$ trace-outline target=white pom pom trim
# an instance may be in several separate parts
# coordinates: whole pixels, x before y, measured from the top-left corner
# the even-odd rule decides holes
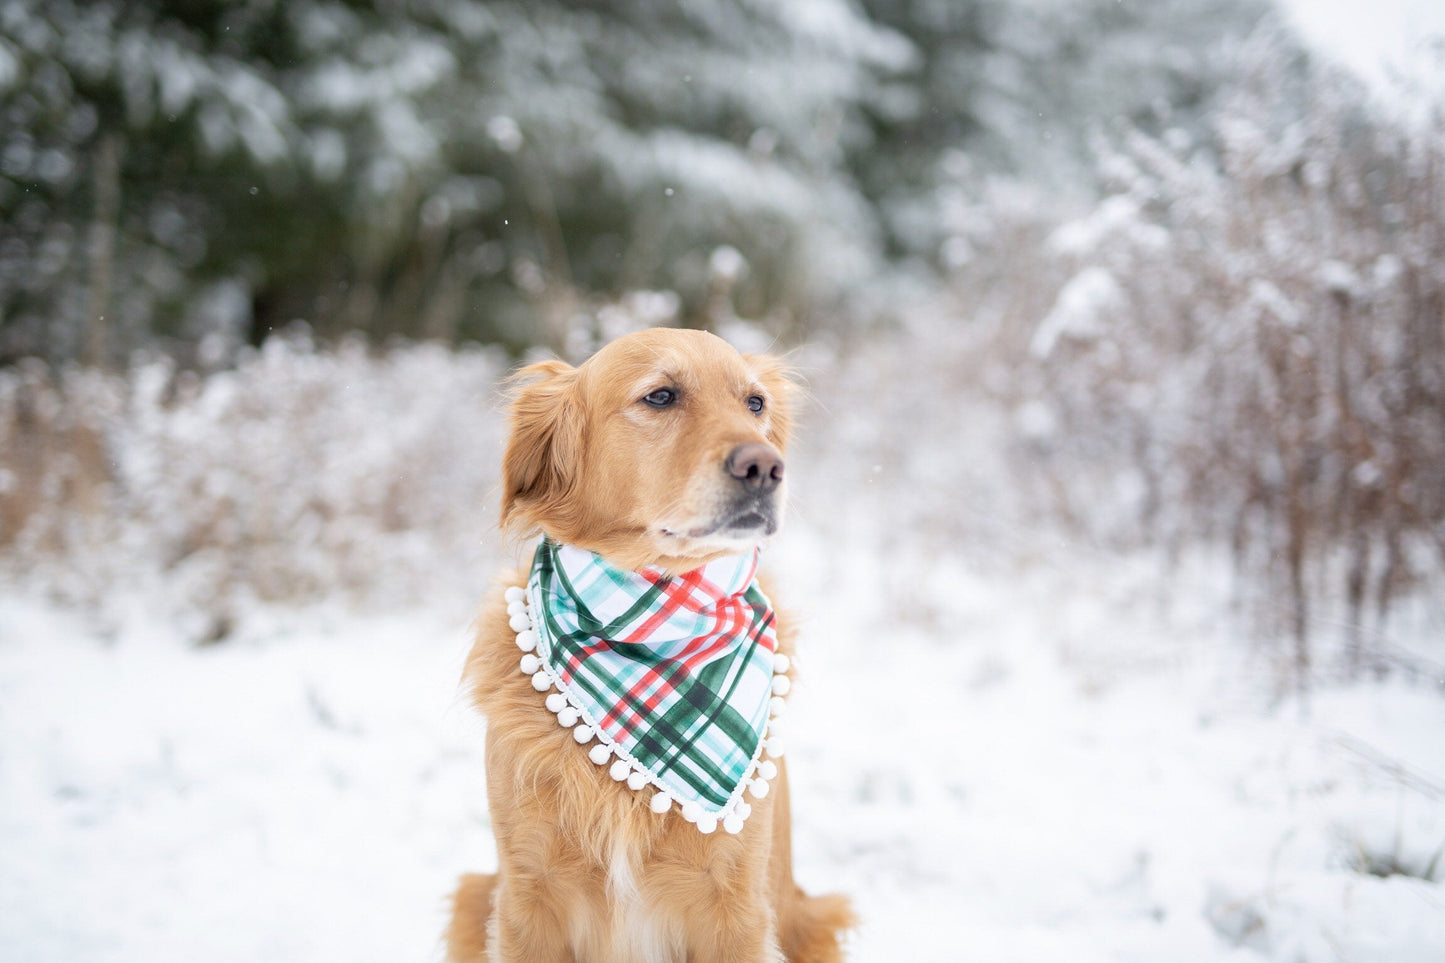
[[[780,757],[783,753],[782,739],[774,733],[786,707],[785,697],[791,689],[791,681],[785,674],[792,665],[788,656],[778,652],[774,657],[768,722],[757,755],[733,796],[718,815],[704,811],[697,801],[682,802],[681,815],[705,835],[715,833],[720,824],[727,834],[740,834],[754,807],[743,800],[746,793],[756,799],[765,799],[778,772],[775,762],[762,756]],[[652,812],[663,816],[679,801],[659,784],[618,745],[609,741],[599,729],[589,723],[580,707],[563,690],[549,693],[544,703],[562,727],[571,729],[573,737],[580,746],[598,740],[589,750],[589,759],[599,766],[608,765],[608,776],[637,792],[651,785],[654,790],[648,804]],[[525,589],[515,586],[505,590],[510,628],[515,632],[517,645],[524,654],[519,663],[522,672],[531,676],[531,684],[538,692],[547,692],[555,683],[538,649],[539,638],[531,617],[530,599]]]

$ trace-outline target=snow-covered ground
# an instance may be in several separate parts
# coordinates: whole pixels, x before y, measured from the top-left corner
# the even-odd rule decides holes
[[[1218,617],[1216,571],[1207,564],[1180,573],[1166,602],[1148,561],[1102,561],[1077,551],[977,565],[847,557],[813,525],[796,525],[770,553],[784,607],[797,611],[805,632],[789,740],[794,786],[797,871],[805,888],[851,892],[865,922],[851,944],[856,961],[1213,961],[1436,963],[1445,957],[1445,886],[1404,875],[1381,878],[1359,871],[1370,858],[1421,873],[1445,844],[1445,707],[1438,679],[1388,680],[1314,692],[1307,703],[1275,697],[1275,670]],[[117,633],[10,589],[0,594],[0,961],[436,960],[448,889],[459,872],[495,866],[484,796],[482,726],[456,692],[468,614],[452,605],[371,617],[329,608],[257,610],[229,642],[196,650],[139,614]]]

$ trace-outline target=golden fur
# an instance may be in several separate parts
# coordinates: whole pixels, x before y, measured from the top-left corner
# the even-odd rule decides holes
[[[470,695],[487,718],[487,786],[500,872],[461,877],[447,938],[449,961],[628,963],[679,961],[823,963],[841,959],[839,935],[853,920],[842,896],[808,897],[792,880],[788,791],[784,767],[739,834],[703,834],[675,813],[658,817],[648,807],[649,793],[631,791],[594,764],[559,724],[517,666],[518,656],[500,587],[485,602],[465,676]],[[791,385],[785,365],[767,356],[742,356],[720,339],[702,332],[658,329],[618,339],[577,369],[555,360],[531,365],[515,377],[502,487],[502,525],[515,534],[541,531],[633,569],[656,564],[676,573],[750,547],[776,526],[783,492],[780,482],[762,516],[750,514],[746,523],[729,522],[742,476],[731,459],[742,449],[760,456],[765,473],[776,455],[776,477],[791,426]],[[794,634],[780,618],[779,649],[791,654]],[[667,405],[648,404],[655,391],[673,392]],[[518,571],[506,584],[523,584],[526,571]]]

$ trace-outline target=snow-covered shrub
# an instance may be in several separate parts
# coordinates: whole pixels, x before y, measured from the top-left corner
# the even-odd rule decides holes
[[[198,374],[160,356],[137,361],[123,374],[31,364],[0,370],[0,577],[118,621],[138,604],[199,640],[221,638],[260,603],[308,603],[331,599],[376,607],[438,595],[465,607],[509,550],[495,531],[495,484],[504,428],[495,387],[506,370],[503,355],[419,345],[372,352],[356,339],[326,350],[295,334],[271,339],[227,370]],[[916,566],[888,564],[887,559],[921,550],[934,560],[1020,549],[1021,505],[1004,459],[1010,423],[980,390],[975,332],[935,320],[860,343],[820,340],[793,354],[814,395],[789,468],[798,474],[790,536],[825,539],[844,573],[873,572],[884,581],[886,598],[928,608],[943,598],[915,580]],[[637,292],[593,311],[568,355],[579,361],[600,343],[639,327],[675,321],[676,297]],[[764,329],[732,318],[723,332],[744,350],[783,350]],[[876,570],[857,564],[856,556],[878,560]]]
[[[188,621],[196,639],[219,638],[256,601],[305,601],[336,595],[368,604],[478,591],[498,547],[490,534],[501,427],[494,388],[506,364],[497,352],[452,352],[435,344],[399,347],[375,356],[356,340],[331,351],[314,350],[304,336],[272,338],[230,370],[201,376],[162,358],[138,361],[124,375],[68,368],[52,376],[40,365],[0,371],[0,567],[7,577],[94,608],[130,594],[153,595],[152,604]]]
[[[1348,663],[1358,669],[1367,657],[1363,640],[1415,578],[1441,569],[1445,557],[1445,116],[1422,125],[1401,124],[1381,115],[1351,81],[1291,54],[1265,31],[1235,54],[1238,80],[1221,93],[1210,136],[1201,140],[1179,129],[1155,138],[1125,127],[1101,152],[1100,173],[1109,194],[1095,209],[1053,231],[1045,248],[1051,266],[1041,276],[1053,301],[1013,338],[1033,349],[1031,386],[1043,394],[1050,429],[1044,453],[1061,476],[1104,464],[1126,465],[1141,535],[1165,540],[1210,539],[1228,542],[1280,631],[1294,638],[1293,669],[1302,680],[1311,667],[1309,633],[1315,600],[1344,597]]]

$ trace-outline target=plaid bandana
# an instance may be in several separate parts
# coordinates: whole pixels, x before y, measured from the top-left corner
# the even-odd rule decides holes
[[[773,608],[755,582],[759,552],[721,559],[673,578],[651,568],[636,572],[616,568],[596,554],[547,539],[538,546],[526,591],[509,590],[509,607],[523,656],[521,665],[539,691],[560,690],[547,695],[547,705],[582,745],[595,741],[588,755],[635,790],[653,787],[652,808],[662,814],[680,802],[683,816],[709,834],[721,823],[728,832],[739,832],[751,809],[742,795],[764,796],[777,766],[760,755],[781,755],[781,744],[768,733],[770,716],[781,712],[788,685],[786,656],[777,655]]]

